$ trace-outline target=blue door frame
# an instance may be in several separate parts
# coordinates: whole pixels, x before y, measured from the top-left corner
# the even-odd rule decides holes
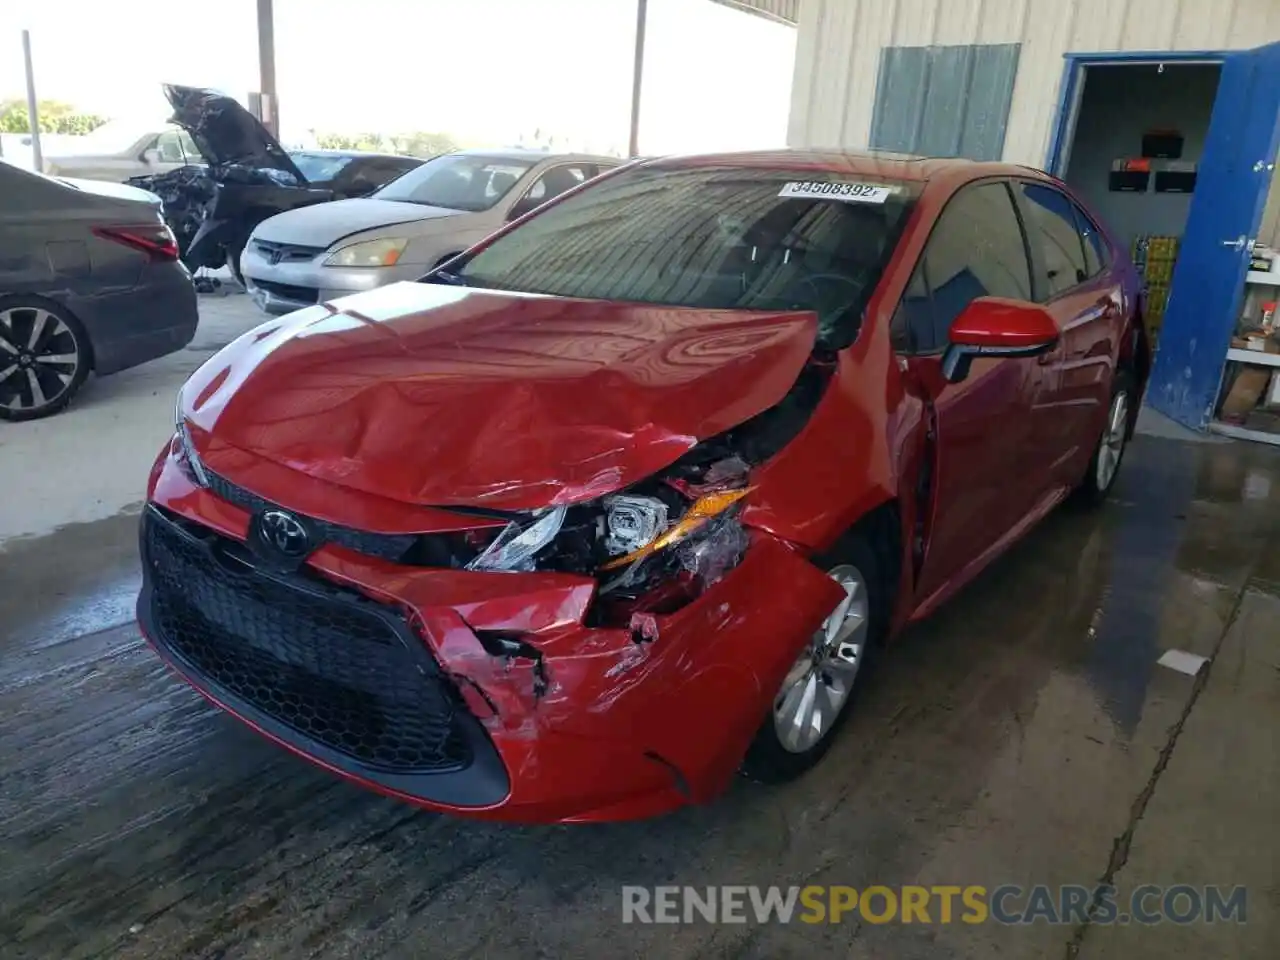
[[[1223,63],[1229,51],[1214,51],[1185,51],[1167,52],[1151,51],[1129,52],[1069,53],[1064,55],[1064,69],[1059,88],[1060,93],[1056,120],[1049,145],[1044,170],[1060,176],[1057,167],[1067,143],[1067,136],[1074,132],[1070,129],[1072,109],[1086,66],[1154,64]]]
[[[1143,63],[1219,63],[1223,67],[1199,169],[1198,179],[1175,268],[1146,399],[1151,406],[1186,426],[1202,430],[1212,415],[1221,384],[1226,355],[1242,296],[1249,257],[1246,240],[1257,234],[1280,143],[1280,88],[1273,79],[1280,75],[1280,42],[1250,50],[1066,54],[1058,115],[1046,160],[1046,169],[1059,174],[1075,118],[1081,80],[1086,66]]]

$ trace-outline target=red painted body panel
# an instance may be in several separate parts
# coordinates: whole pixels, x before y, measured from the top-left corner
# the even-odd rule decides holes
[[[212,435],[230,451],[246,451],[308,476],[374,496],[413,505],[465,505],[517,510],[591,499],[652,475],[698,443],[776,404],[792,385],[813,346],[817,320],[812,314],[715,311],[483,292],[436,285],[403,283],[368,292],[341,313],[323,304],[276,323],[268,336],[245,335],[206,363],[185,387],[186,415],[201,434]],[[210,465],[219,470],[220,452],[209,448]]]
[[[866,309],[860,335],[838,355],[830,383],[804,427],[777,455],[753,469],[742,515],[752,543],[741,563],[677,613],[654,617],[645,643],[625,629],[587,625],[598,582],[593,577],[553,573],[483,573],[398,565],[326,544],[308,558],[309,571],[400,609],[484,727],[511,778],[505,800],[484,808],[423,804],[467,816],[524,821],[584,821],[647,816],[713,797],[728,783],[794,656],[842,594],[812,561],[871,510],[888,506],[901,525],[901,567],[891,627],[931,612],[1053,507],[1080,477],[1105,415],[1105,400],[1137,300],[1136,276],[1117,247],[1115,268],[1050,308],[1062,341],[1048,359],[979,358],[961,384],[944,380],[940,356],[900,356],[890,336],[890,322],[933,223],[955,189],[980,177],[1043,177],[1021,167],[791,152],[660,161],[665,166],[736,166],[862,174],[924,182],[907,228]],[[437,532],[484,525],[465,506],[523,509],[587,500],[655,474],[698,442],[774,405],[793,384],[815,341],[813,315],[719,312],[488,293],[435,285],[397,285],[344,301],[342,312],[322,305],[262,327],[215,356],[187,383],[183,402],[196,447],[208,467],[273,503],[328,522],[380,533]],[[248,536],[249,512],[195,486],[168,447],[152,469],[149,501],[238,541]],[[494,657],[480,644],[476,631],[516,631],[541,652],[549,684],[539,694],[532,661]],[[335,771],[383,792],[423,803],[342,769]],[[1121,302],[1117,310],[1089,312],[1106,296]],[[927,464],[933,481],[922,501],[918,482]],[[190,674],[186,678],[216,704],[218,695]],[[284,746],[334,770],[292,743]]]
[[[556,574],[494,574],[402,567],[331,546],[322,547],[309,561],[314,569],[371,597],[405,609],[444,671],[459,683],[480,689],[494,711],[480,717],[512,778],[511,794],[493,809],[451,809],[470,816],[533,821],[612,819],[652,814],[714,797],[728,784],[773,695],[776,681],[841,594],[837,586],[790,548],[764,533],[757,535],[743,562],[726,578],[676,614],[657,618],[657,639],[638,645],[626,629],[587,629],[580,623],[596,584],[591,578]],[[250,514],[193,485],[167,450],[155,468],[148,500],[236,539],[245,538]],[[532,666],[508,663],[485,652],[474,634],[476,629],[515,629],[537,633],[549,681],[547,693],[535,697]],[[645,755],[656,754],[681,773],[683,782],[678,789],[668,768]],[[715,737],[690,737],[690,728],[715,727]],[[779,578],[787,583],[787,603],[776,602]],[[194,677],[183,675],[216,703],[218,699]]]

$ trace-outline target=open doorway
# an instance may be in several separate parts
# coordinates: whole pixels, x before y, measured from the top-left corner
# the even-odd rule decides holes
[[[1127,246],[1143,277],[1146,294],[1146,323],[1153,344],[1158,336],[1195,187],[1197,169],[1205,144],[1222,69],[1221,62],[1131,62],[1080,65],[1054,171],[1080,194]]]

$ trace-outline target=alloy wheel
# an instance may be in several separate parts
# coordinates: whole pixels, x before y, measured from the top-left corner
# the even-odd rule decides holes
[[[1098,490],[1102,492],[1107,491],[1115,476],[1127,441],[1128,427],[1128,393],[1122,390],[1113,398],[1106,426],[1103,431],[1098,452],[1096,480]]]
[[[865,579],[856,567],[847,564],[834,567],[828,574],[846,594],[824,621],[788,672],[775,699],[773,717],[776,732],[781,745],[791,753],[803,753],[812,749],[830,732],[847,703],[866,652],[869,623],[869,597]]]
[[[0,309],[0,407],[15,413],[29,413],[55,404],[73,386],[82,361],[80,347],[76,334],[64,320],[49,310],[33,306]]]

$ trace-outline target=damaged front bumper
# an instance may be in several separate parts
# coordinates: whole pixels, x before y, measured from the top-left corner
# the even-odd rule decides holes
[[[250,512],[194,484],[166,449],[153,471],[149,503],[143,519],[144,587],[139,599],[139,621],[155,649],[204,695],[266,736],[323,767],[389,795],[443,812],[523,822],[601,821],[649,816],[714,797],[728,785],[795,655],[841,596],[834,582],[785,544],[758,530],[740,564],[676,613],[645,617],[642,629],[586,626],[597,583],[587,576],[555,573],[485,573],[399,565],[327,543],[311,554],[303,571],[289,574],[255,568],[243,545],[249,534]]]

